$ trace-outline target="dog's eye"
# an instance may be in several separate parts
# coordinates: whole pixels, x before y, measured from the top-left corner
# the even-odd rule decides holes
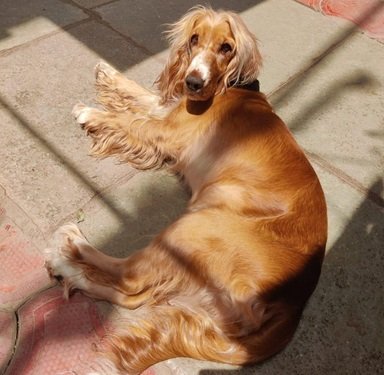
[[[225,54],[232,51],[232,46],[228,43],[223,43],[220,47],[220,53]]]
[[[199,38],[197,34],[193,34],[190,40],[191,47],[192,46],[196,46],[198,44],[198,40]]]

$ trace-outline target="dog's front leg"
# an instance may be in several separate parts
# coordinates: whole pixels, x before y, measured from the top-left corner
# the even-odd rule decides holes
[[[123,113],[102,111],[95,108],[87,107],[82,104],[78,104],[73,108],[73,113],[77,121],[92,138],[93,142],[91,152],[94,156],[101,157],[116,156],[120,161],[129,163],[138,169],[142,169],[159,168],[165,163],[177,158],[180,148],[179,142],[175,138],[170,125],[166,119],[162,120],[128,112]]]
[[[96,79],[95,84],[97,92],[97,100],[106,110],[114,112],[124,112],[128,111],[133,113],[150,114],[155,115],[159,112],[163,112],[163,107],[160,103],[161,97],[141,86],[134,81],[129,79],[115,69],[111,66],[104,62],[99,62],[95,68],[95,73]]]

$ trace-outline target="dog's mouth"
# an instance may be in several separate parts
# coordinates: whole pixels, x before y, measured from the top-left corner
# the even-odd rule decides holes
[[[184,82],[184,88],[185,94],[188,99],[195,101],[205,101],[211,99],[214,95],[216,90],[212,82],[208,82],[203,80],[202,78],[197,75],[190,74],[186,78]]]
[[[209,95],[205,93],[201,92],[187,92],[187,94],[186,95],[189,100],[196,101],[206,101],[210,99],[214,95]]]

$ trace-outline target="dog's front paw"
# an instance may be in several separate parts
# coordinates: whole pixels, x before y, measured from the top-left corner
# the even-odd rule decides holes
[[[72,113],[78,123],[83,126],[88,122],[90,121],[92,117],[91,115],[94,110],[95,109],[86,106],[82,103],[77,103],[73,108]]]
[[[86,241],[86,240],[78,228],[75,224],[68,224],[61,227],[55,232],[51,241],[51,246],[44,251],[45,257],[45,266],[50,277],[59,281],[64,287],[64,295],[67,299],[72,289],[86,289],[88,281],[85,277],[82,269],[77,262],[79,257],[78,245]]]
[[[78,103],[73,107],[72,113],[76,120],[79,125],[86,131],[87,135],[95,136],[98,134],[104,123],[104,113],[98,109],[85,106],[83,103]]]

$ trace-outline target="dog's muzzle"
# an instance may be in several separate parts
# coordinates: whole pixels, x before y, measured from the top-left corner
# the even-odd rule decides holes
[[[197,92],[203,88],[204,86],[204,81],[201,77],[190,74],[186,77],[185,82],[188,89],[192,92]]]

